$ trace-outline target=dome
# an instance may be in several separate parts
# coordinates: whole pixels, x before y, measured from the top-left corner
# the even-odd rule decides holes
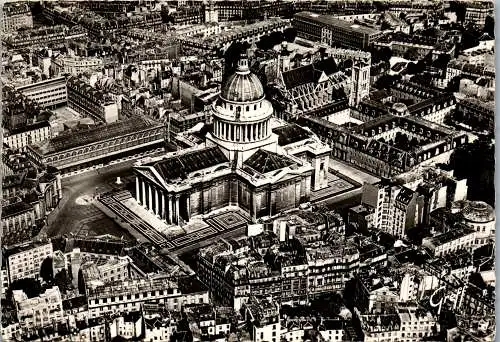
[[[484,202],[478,201],[472,201],[466,203],[462,211],[462,214],[465,220],[472,222],[479,223],[486,223],[491,222],[495,220],[495,212],[493,208],[488,204]]]
[[[262,84],[256,75],[250,72],[248,65],[248,61],[246,58],[242,58],[238,63],[238,67],[236,73],[229,77],[229,78],[224,85],[221,92],[221,97],[225,100],[235,102],[250,102],[259,100],[264,97],[264,90]]]
[[[408,110],[407,106],[403,103],[394,103],[393,107],[392,105],[392,110],[395,116],[404,116],[408,114]]]

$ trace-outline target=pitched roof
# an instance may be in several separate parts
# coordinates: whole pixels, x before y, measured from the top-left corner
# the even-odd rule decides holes
[[[287,89],[291,89],[302,85],[315,82],[320,76],[316,74],[320,72],[315,70],[312,65],[307,65],[301,67],[289,70],[282,73],[284,83]]]
[[[270,151],[259,149],[247,160],[245,161],[245,165],[262,174],[284,168],[296,164],[292,160],[286,157]]]
[[[338,68],[336,63],[333,57],[328,57],[330,58],[323,59],[314,63],[313,66],[316,70],[324,71],[326,75],[330,75],[338,71]]]
[[[309,138],[311,135],[311,133],[300,126],[296,124],[290,124],[281,127],[273,128],[273,132],[278,135],[278,142],[280,146],[284,146],[293,143]]]
[[[135,117],[130,119],[117,121],[113,123],[102,125],[97,125],[87,129],[65,132],[49,140],[42,142],[34,147],[40,154],[45,155],[60,152],[74,148],[121,137],[133,133],[155,127],[160,127],[163,125],[150,119],[143,117]]]
[[[185,179],[189,173],[199,170],[205,169],[219,164],[228,162],[227,158],[218,147],[211,147],[175,156],[150,164],[149,165],[153,166],[160,175],[166,180],[171,180],[180,178]]]
[[[337,65],[333,57],[325,58],[314,63],[289,70],[282,73],[284,83],[287,89],[294,88],[304,84],[313,83],[318,81],[323,72],[328,76],[333,74],[338,71]]]

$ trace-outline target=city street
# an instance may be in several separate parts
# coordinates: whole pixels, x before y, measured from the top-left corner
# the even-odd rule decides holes
[[[67,178],[62,180],[63,192],[63,197],[58,206],[49,216],[47,222],[47,227],[44,228],[41,233],[46,233],[48,237],[72,233],[76,235],[85,236],[111,234],[129,240],[133,240],[131,235],[89,202],[82,201],[82,198],[93,198],[97,193],[101,193],[120,188],[125,189],[128,183],[133,180],[131,169],[134,161],[129,161],[123,163],[110,166],[95,171],[91,171]],[[121,186],[116,184],[116,177],[121,177],[122,182]]]

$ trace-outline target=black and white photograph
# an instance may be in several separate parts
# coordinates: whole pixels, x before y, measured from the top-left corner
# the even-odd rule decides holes
[[[22,1],[4,0],[0,2],[1,116],[1,341],[152,342],[495,342],[495,233],[495,0],[40,0]]]

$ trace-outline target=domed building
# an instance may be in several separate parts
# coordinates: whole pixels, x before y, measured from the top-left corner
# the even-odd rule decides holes
[[[409,116],[409,111],[407,107],[404,103],[394,103],[394,104],[391,109],[390,112],[392,115],[401,117],[408,116]]]
[[[309,130],[294,124],[290,125],[273,118],[273,107],[265,97],[263,85],[255,74],[250,72],[247,59],[243,57],[239,60],[237,70],[223,86],[219,97],[212,107],[213,129],[208,134],[204,143],[195,147],[171,153],[136,165],[134,169],[136,176],[136,200],[163,220],[170,224],[181,224],[196,215],[207,214],[214,210],[228,206],[237,206],[245,212],[252,221],[264,216],[270,216],[286,210],[298,207],[301,203],[308,202],[312,191],[328,187],[328,169],[330,148]]]
[[[241,58],[238,63],[237,72],[230,77],[222,88],[220,97],[213,106],[212,113],[214,129],[212,133],[208,136],[207,140],[220,147],[229,160],[234,162],[241,167],[244,160],[260,148],[265,148],[276,153],[278,137],[272,133],[270,122],[273,111],[271,103],[265,98],[263,85],[255,74],[250,72],[247,58]]]
[[[476,238],[475,245],[481,245],[486,244],[491,238],[494,242],[495,236],[495,229],[496,217],[494,208],[490,205],[481,201],[461,201],[453,203],[452,210],[461,214],[463,223],[476,231]]]

